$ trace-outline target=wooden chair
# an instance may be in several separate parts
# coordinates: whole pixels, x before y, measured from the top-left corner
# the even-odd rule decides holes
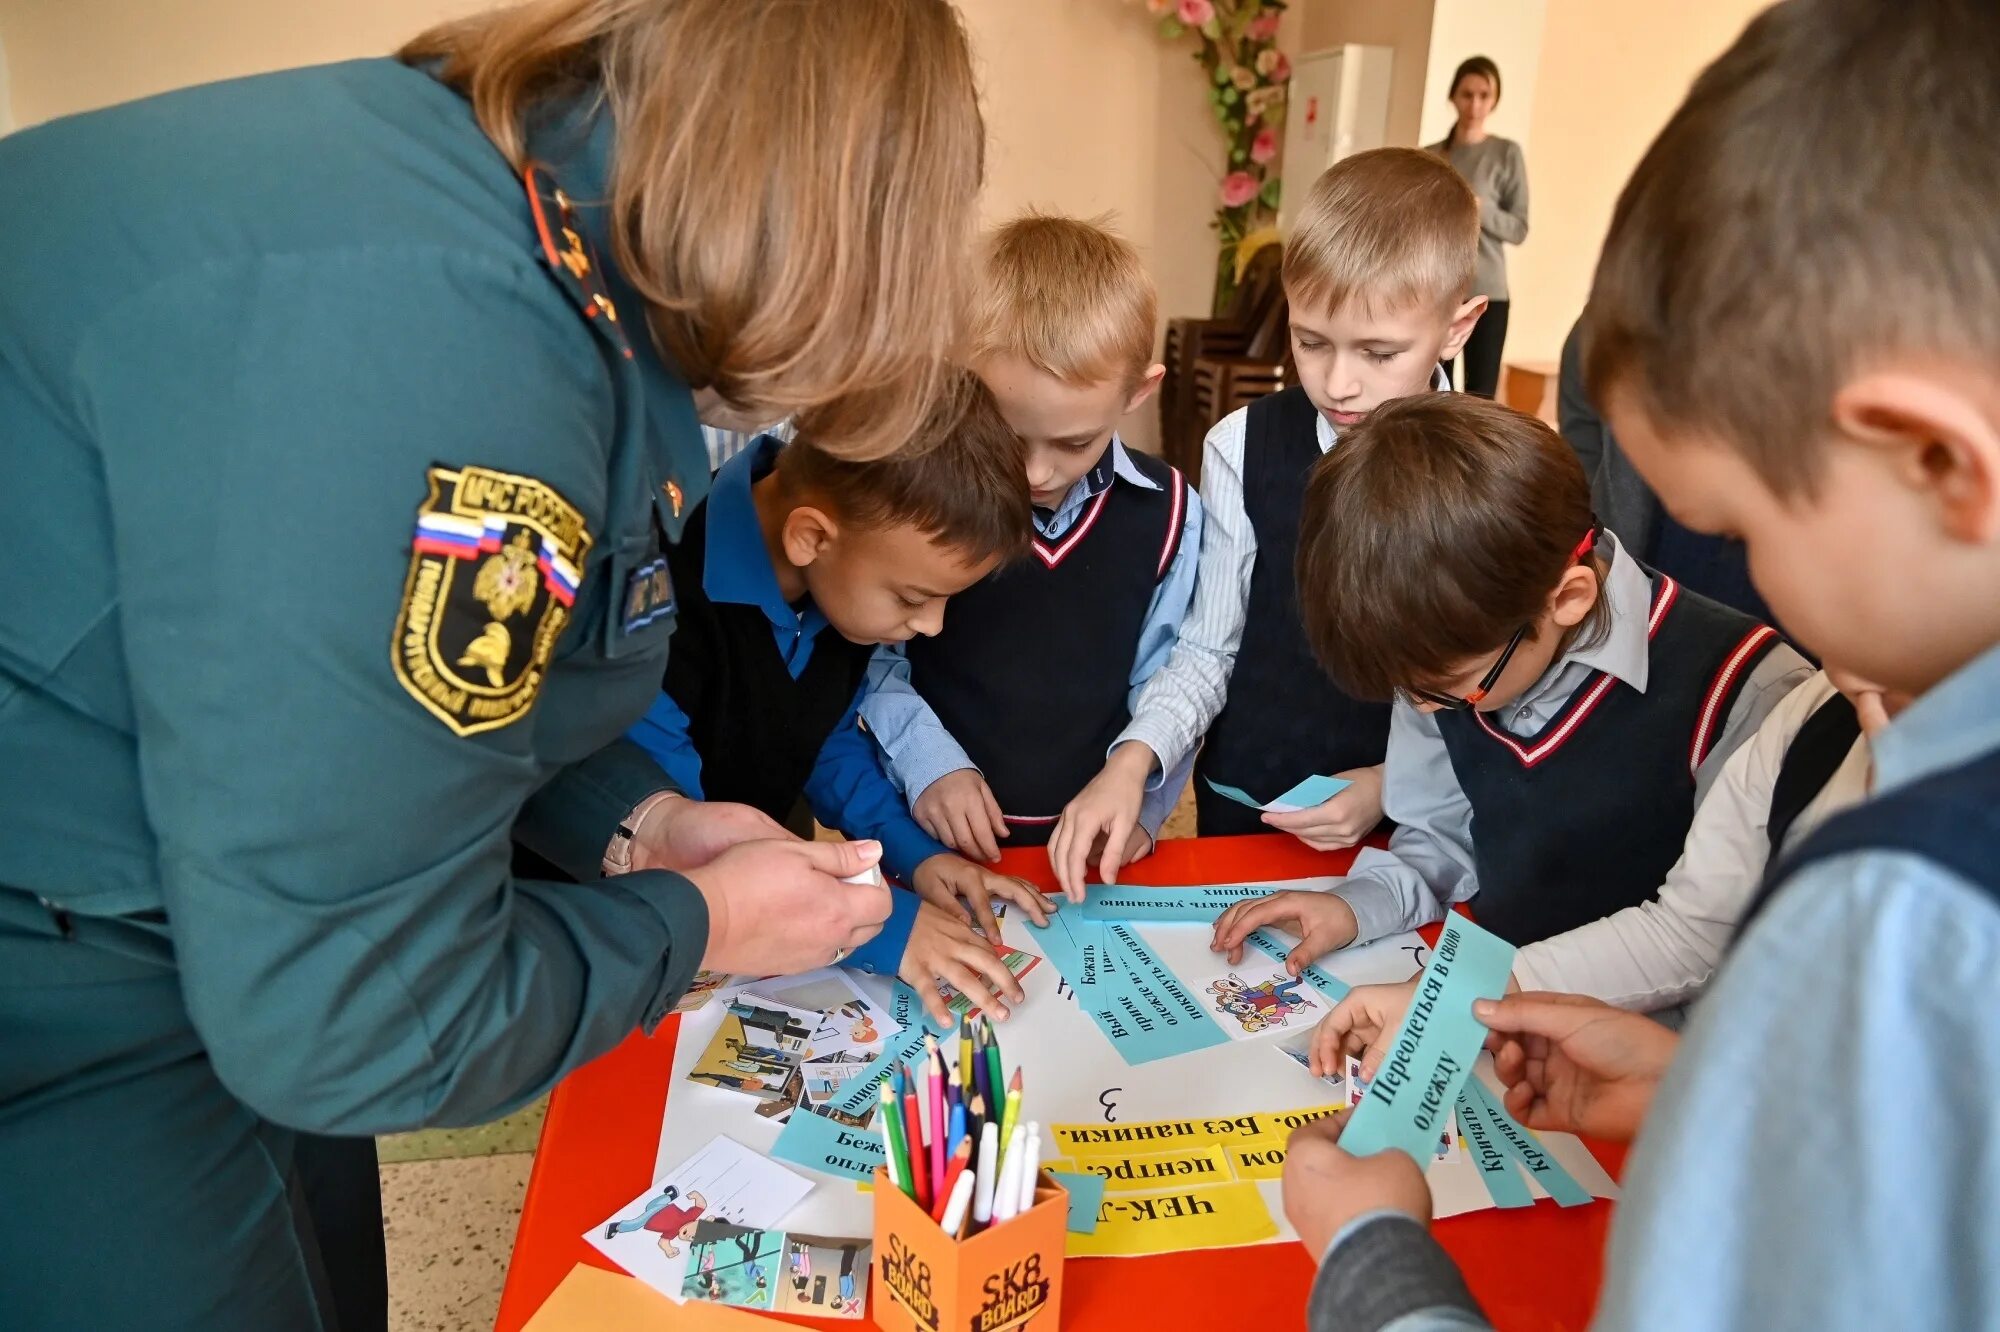
[[[1166,374],[1159,397],[1162,456],[1194,482],[1198,479],[1202,438],[1216,418],[1203,416],[1195,401],[1197,361],[1247,356],[1259,331],[1267,325],[1273,309],[1284,304],[1279,277],[1280,247],[1273,245],[1259,252],[1250,262],[1230,308],[1220,316],[1206,319],[1180,318],[1168,320],[1163,357]]]

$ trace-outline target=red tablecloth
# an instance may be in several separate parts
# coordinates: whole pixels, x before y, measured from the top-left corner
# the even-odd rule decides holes
[[[580,1237],[639,1191],[652,1175],[679,1021],[670,1020],[651,1038],[639,1035],[569,1077],[554,1093],[528,1188],[498,1320],[502,1332],[518,1330],[576,1262],[616,1269]],[[1070,1259],[1065,1273],[1064,1324],[1099,1332],[1203,1327],[1297,1327],[1300,1323],[1314,1265],[1298,1245],[1282,1245],[1137,1258]],[[1435,1234],[1456,1259],[1488,1314],[1503,1329],[1579,1329],[1587,1324],[1598,1290],[1609,1203],[1563,1210],[1545,1200],[1526,1210],[1480,1212],[1438,1222]],[[1341,872],[1352,853],[1316,854],[1287,836],[1169,840],[1122,878],[1132,883],[1185,884],[1251,881]],[[1001,868],[1055,890],[1044,852],[1008,852]],[[1615,1176],[1623,1162],[1623,1149],[1593,1144],[1593,1150]]]

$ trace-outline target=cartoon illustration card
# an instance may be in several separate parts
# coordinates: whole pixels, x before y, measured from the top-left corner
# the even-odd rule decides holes
[[[1275,1043],[1273,1047],[1310,1075],[1310,1052],[1313,1036],[1313,1027],[1305,1027]],[[1337,1089],[1345,1089],[1345,1080],[1340,1070],[1323,1075],[1319,1080]]]
[[[1206,981],[1200,992],[1204,1006],[1232,1039],[1257,1039],[1281,1032],[1309,1030],[1329,1009],[1319,994],[1303,980],[1268,965],[1262,968],[1243,967]]]
[[[730,973],[703,970],[698,972],[687,990],[673,1008],[676,1013],[687,1013],[697,1011],[705,1007],[717,993],[732,981]]]
[[[762,1102],[756,1106],[756,1115],[780,1124],[786,1123],[805,1098],[808,1071],[817,1066],[809,1063],[794,1069],[776,1099]],[[825,1103],[813,1107],[829,1118],[848,1127],[865,1128],[871,1123],[875,1112],[872,1105],[858,1113],[846,1113]],[[854,1072],[841,1079],[840,1086],[844,1087],[846,1081],[868,1064],[851,1065]],[[856,1056],[836,1056],[835,1059],[845,1060]],[[823,1075],[816,1080],[823,1083],[827,1080]]]
[[[1017,980],[1029,973],[1043,960],[1040,956],[1017,949],[1001,946],[994,950],[1010,973]],[[978,1016],[978,1010],[973,1007],[972,1001],[947,982],[938,981],[939,992],[946,998],[949,1010],[954,1017]]]
[[[767,1102],[777,1100],[803,1060],[819,1015],[744,996],[731,1000],[712,1040],[688,1075],[692,1080]]]
[[[843,1238],[788,1232],[784,1234],[784,1271],[772,1309],[776,1312],[790,1312],[827,1317],[859,1320],[865,1315],[873,1247],[871,1238]]]
[[[847,1319],[860,1319],[866,1304],[872,1243],[870,1239],[838,1238],[704,1221],[698,1224],[693,1237],[691,1258],[681,1294],[684,1298],[765,1311],[788,1312]]]
[[[737,1226],[772,1226],[781,1221],[815,1187],[812,1181],[741,1146],[730,1138],[719,1136],[676,1166],[583,1238],[637,1278],[679,1301],[690,1264],[690,1247],[702,1222],[724,1221]]]

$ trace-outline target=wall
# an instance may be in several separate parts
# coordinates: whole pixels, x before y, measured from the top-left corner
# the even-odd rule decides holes
[[[1145,8],[1129,0],[960,0],[975,49],[991,139],[982,214],[1000,220],[1031,206],[1080,215],[1114,214],[1119,228],[1146,256],[1161,289],[1163,315],[1206,314],[1214,269],[1214,238],[1208,227],[1220,173],[1220,140],[1208,112],[1191,44],[1162,42]],[[0,33],[12,62],[14,115],[21,125],[194,83],[288,66],[385,52],[432,20],[480,8],[484,0],[337,0],[328,4],[235,0],[0,0]],[[1156,415],[1150,404],[1126,423],[1131,441],[1150,448],[1156,439]]]
[[[1510,285],[1513,295],[1507,354],[1508,360],[1554,360],[1585,299],[1612,208],[1626,179],[1697,73],[1730,44],[1751,17],[1765,7],[1761,0],[1686,0],[1667,6],[1644,0],[1548,0],[1543,45],[1531,116],[1533,149],[1527,157],[1531,183],[1531,232],[1525,244],[1510,252]]]
[[[1544,35],[1546,0],[1435,0],[1423,88],[1419,143],[1440,142],[1455,122],[1456,112],[1449,102],[1451,76],[1466,57],[1483,54],[1493,60],[1501,71],[1502,97],[1486,124],[1491,133],[1517,140],[1526,151],[1532,136],[1532,121]]]
[[[1349,42],[1393,47],[1395,55],[1392,67],[1387,142],[1398,145],[1417,145],[1424,108],[1424,89],[1432,30],[1434,4],[1429,0],[1294,0],[1302,15],[1299,50],[1310,52]]]

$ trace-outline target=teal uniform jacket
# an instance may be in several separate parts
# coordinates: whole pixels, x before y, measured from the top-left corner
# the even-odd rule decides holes
[[[448,87],[392,61],[365,61],[201,87],[0,138],[0,527],[10,536],[0,646],[0,1175],[32,1206],[0,1222],[9,1326],[300,1326],[298,1261],[283,1233],[286,1129],[355,1134],[487,1119],[516,1107],[672,1006],[705,951],[707,915],[692,885],[664,871],[600,879],[599,861],[623,814],[669,781],[622,733],[657,696],[674,615],[657,545],[706,487],[705,455],[688,391],[652,353],[638,305],[611,271],[601,222],[610,126],[548,136],[545,170],[524,184]],[[582,882],[532,883],[509,877],[515,839]]]

